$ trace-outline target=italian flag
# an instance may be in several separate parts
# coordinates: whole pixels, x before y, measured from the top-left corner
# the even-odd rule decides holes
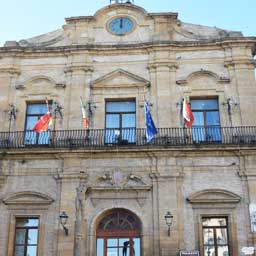
[[[187,128],[191,128],[193,124],[194,120],[194,118],[191,108],[189,104],[186,100],[185,98],[183,101],[183,112],[182,110],[183,114],[184,122]]]
[[[82,115],[83,121],[83,125],[85,129],[89,129],[89,120],[86,115],[86,111],[82,101],[82,99],[80,96],[80,100]]]
[[[45,114],[38,120],[33,129],[34,132],[39,133],[46,131],[47,131],[52,124],[52,115],[50,111],[49,105],[47,100],[46,99],[47,108],[48,110],[46,114]]]

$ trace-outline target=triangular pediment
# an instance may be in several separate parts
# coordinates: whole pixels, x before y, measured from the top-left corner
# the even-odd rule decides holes
[[[150,82],[149,81],[139,76],[129,72],[122,69],[118,69],[101,77],[97,79],[92,82],[92,86],[94,89],[101,88],[113,88],[132,87],[143,87],[147,86],[147,88],[150,84]]]
[[[26,191],[22,192],[20,192],[18,193],[12,194],[4,199],[3,198],[3,203],[7,205],[47,205],[51,204],[54,200],[48,196],[44,194],[36,192]]]
[[[210,190],[205,190],[198,192],[195,193],[188,197],[187,200],[188,201],[193,204],[209,204],[228,203],[239,203],[241,199],[239,196],[231,192],[223,190],[213,189],[208,189]]]

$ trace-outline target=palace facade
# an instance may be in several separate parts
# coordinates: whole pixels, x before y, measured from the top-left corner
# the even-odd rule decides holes
[[[256,240],[256,94],[255,69],[256,37],[244,37],[241,32],[185,23],[178,19],[178,14],[170,12],[151,13],[129,2],[121,3],[117,1],[95,12],[94,16],[70,17],[61,29],[19,42],[7,41],[0,51],[0,255],[13,256],[71,256],[173,256],[183,251],[194,251],[186,255],[221,256],[239,256],[248,247],[254,247]],[[154,139],[148,144],[145,135],[145,117],[143,107],[145,98],[149,103],[151,113],[158,131]],[[49,103],[53,119],[52,129],[41,133],[31,131],[39,118],[47,112],[46,97]],[[192,129],[185,128],[181,112],[183,98],[190,102],[195,120]],[[84,104],[89,122],[89,130],[83,127],[80,98]]]

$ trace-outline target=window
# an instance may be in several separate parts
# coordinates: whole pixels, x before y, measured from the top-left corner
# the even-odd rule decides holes
[[[16,218],[15,237],[15,251],[14,256],[37,256],[38,238],[38,233],[39,219],[37,218]]]
[[[135,143],[136,129],[136,105],[134,100],[126,100],[122,101],[106,101],[106,108],[105,125],[106,129],[105,134],[105,143],[112,144],[118,143],[121,144]]]
[[[197,142],[201,142],[208,141],[206,142],[217,141],[221,141],[221,137],[220,122],[219,114],[218,99],[216,98],[214,99],[194,99],[190,100],[191,108],[194,116],[193,133],[193,140]]]
[[[139,219],[133,214],[131,212],[120,209],[116,209],[111,211],[99,222],[97,230],[97,256],[141,256],[141,223]]]
[[[203,238],[204,256],[229,256],[229,248],[228,233],[227,218],[223,217],[208,217],[202,219],[203,227]]]
[[[48,109],[47,108],[47,104],[45,103],[31,103],[27,104],[25,131],[26,129],[25,138],[25,144],[41,144],[39,145],[45,144],[49,144],[49,136],[50,136],[49,132],[43,132],[39,134],[36,133],[32,131],[36,123],[43,115],[47,113]]]

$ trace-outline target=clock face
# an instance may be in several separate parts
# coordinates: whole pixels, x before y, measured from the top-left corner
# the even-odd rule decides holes
[[[110,31],[114,34],[121,36],[126,34],[132,31],[134,27],[134,23],[130,18],[126,17],[119,17],[114,19],[109,23],[108,27]]]

